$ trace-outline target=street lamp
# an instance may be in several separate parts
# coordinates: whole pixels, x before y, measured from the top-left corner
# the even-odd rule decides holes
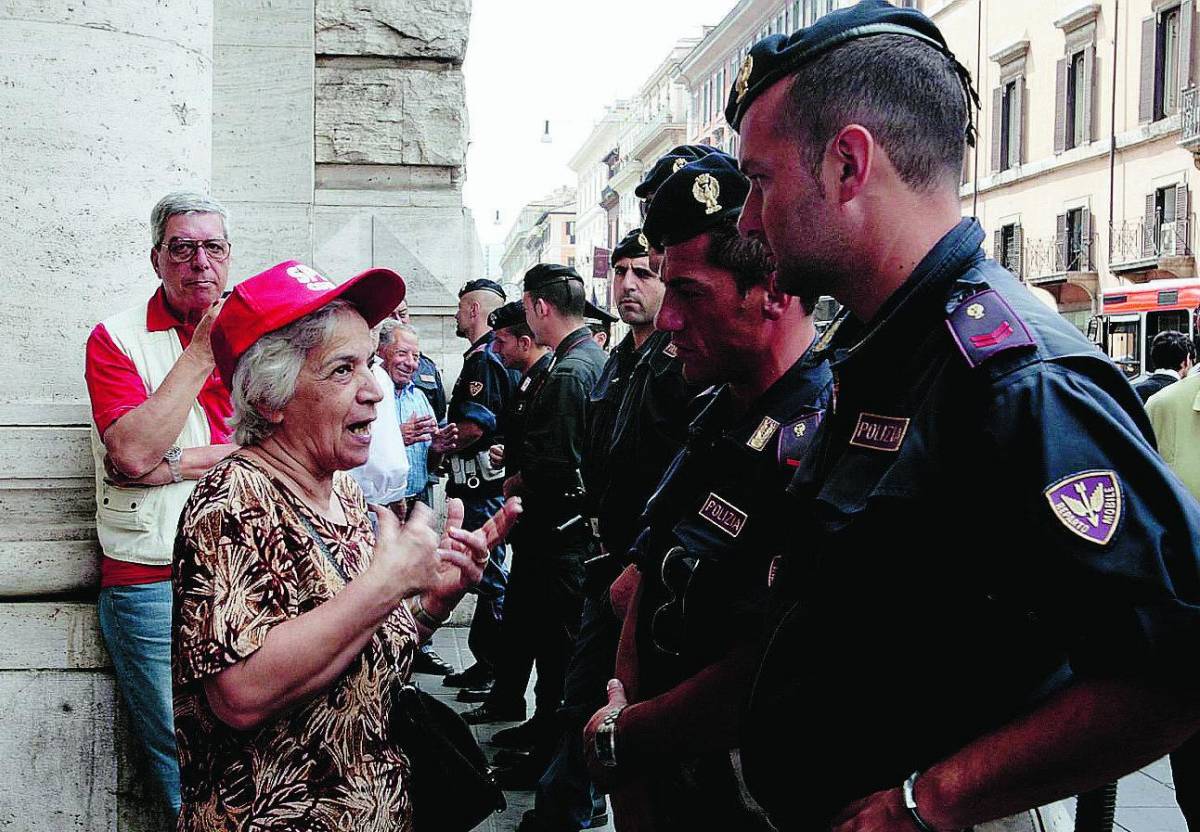
[[[542,136],[540,140],[542,143],[552,143],[552,138],[550,132],[550,120],[545,120],[544,125],[544,131]]]

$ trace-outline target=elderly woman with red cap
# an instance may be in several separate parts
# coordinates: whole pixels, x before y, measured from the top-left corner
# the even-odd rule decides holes
[[[419,505],[403,530],[389,511],[377,511],[378,532],[374,533],[361,492],[346,471],[366,462],[377,403],[383,398],[368,367],[375,346],[370,330],[404,299],[404,282],[393,272],[375,268],[337,286],[302,263],[286,262],[241,283],[226,302],[212,332],[213,351],[221,377],[232,392],[234,434],[243,449],[217,465],[200,481],[183,512],[175,547],[173,652],[174,700],[183,800],[179,830],[409,830],[412,824],[409,759],[388,733],[389,697],[407,681],[416,645],[443,622],[467,588],[479,580],[491,546],[504,536],[520,510],[512,501],[480,532],[461,530],[462,505],[452,500],[440,543],[429,510]]]

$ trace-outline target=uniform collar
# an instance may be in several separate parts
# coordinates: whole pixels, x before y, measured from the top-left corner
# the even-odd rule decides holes
[[[799,410],[812,405],[832,378],[831,372],[824,359],[811,348],[800,358],[755,401],[730,432],[736,441],[746,441],[768,418],[780,423],[791,420]]]
[[[547,368],[553,359],[553,353],[549,352],[545,352],[529,369],[525,374],[523,378],[535,378]]]
[[[164,290],[160,285],[148,302],[146,324],[148,331],[153,332],[164,331],[176,328],[187,328],[191,326],[184,323],[166,303]]]
[[[830,358],[838,368],[865,353],[877,351],[879,345],[893,340],[906,325],[916,322],[923,312],[929,311],[941,318],[945,317],[947,304],[942,302],[932,305],[926,302],[929,297],[938,296],[943,302],[952,294],[959,294],[955,281],[960,279],[972,261],[983,257],[981,247],[986,235],[975,218],[964,218],[940,239],[918,264],[910,276],[885,302],[871,321],[865,325],[846,312],[832,325],[837,330],[827,339]],[[962,295],[977,291],[981,287],[963,280]],[[948,305],[958,306],[957,299]]]
[[[470,355],[480,349],[485,348],[491,343],[494,338],[494,330],[488,330],[485,334],[471,344],[469,348],[464,353],[464,358]]]
[[[819,400],[821,393],[831,381],[832,374],[824,358],[811,347],[788,370],[773,383],[727,431],[727,435],[737,444],[744,444],[768,419],[780,424],[791,420],[804,409],[818,410],[812,405]],[[728,383],[700,395],[711,397],[691,425],[689,432],[696,435],[721,426],[728,419],[733,400]]]
[[[560,360],[586,339],[591,338],[591,331],[586,325],[578,328],[563,338],[554,351],[555,361]]]

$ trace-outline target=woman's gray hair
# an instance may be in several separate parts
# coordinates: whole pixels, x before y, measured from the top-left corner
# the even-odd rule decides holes
[[[233,375],[231,397],[234,412],[228,423],[236,443],[243,446],[256,445],[269,436],[276,426],[261,414],[281,411],[294,397],[298,378],[309,351],[322,344],[332,335],[338,312],[356,309],[352,304],[339,298],[282,328],[263,335],[239,358]]]
[[[225,207],[210,197],[195,192],[173,192],[162,198],[153,208],[150,217],[153,247],[158,248],[163,243],[167,222],[171,216],[190,213],[218,214],[221,218],[226,240],[231,239],[229,227],[229,213]]]

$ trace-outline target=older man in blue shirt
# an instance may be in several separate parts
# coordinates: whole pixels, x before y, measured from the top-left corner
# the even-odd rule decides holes
[[[420,364],[419,335],[412,326],[393,319],[386,319],[380,326],[377,352],[381,365],[393,384],[393,399],[407,457],[407,482],[402,499],[392,503],[391,508],[404,518],[417,500],[430,504],[430,471],[438,466],[442,454],[457,435],[457,427],[452,424],[440,430],[429,397],[413,383]],[[449,674],[454,669],[425,644],[414,661],[414,671],[440,675]]]
[[[442,453],[447,447],[456,431],[453,424],[439,430],[436,416],[428,398],[414,382],[420,361],[419,336],[413,326],[388,318],[380,326],[377,353],[383,368],[393,383],[394,401],[407,456],[408,478],[404,493],[405,505],[403,510],[396,506],[398,513],[405,513],[417,499],[430,504],[430,472],[438,465]]]

